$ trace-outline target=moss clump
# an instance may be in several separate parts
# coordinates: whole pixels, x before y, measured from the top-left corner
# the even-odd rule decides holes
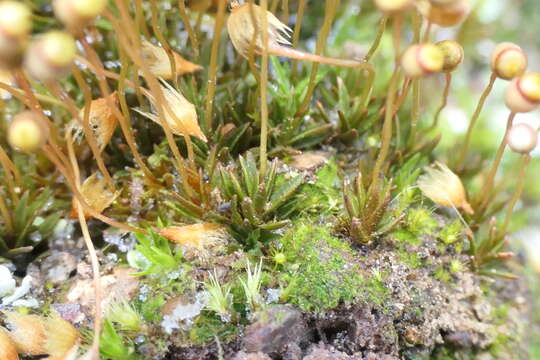
[[[295,305],[304,310],[318,312],[335,307],[342,302],[349,303],[359,299],[382,305],[387,295],[387,291],[384,287],[380,273],[368,278],[362,277],[359,263],[355,261],[355,254],[348,244],[331,235],[330,231],[327,227],[315,225],[299,224],[281,239],[281,245],[287,260],[283,270],[278,273],[278,280],[283,289],[282,300]]]
[[[309,214],[320,214],[331,215],[336,213],[339,209],[339,205],[342,200],[341,187],[339,173],[339,169],[337,165],[334,161],[330,160],[315,173],[316,182],[303,184],[300,189],[299,208],[304,209]]]
[[[203,345],[215,341],[216,336],[222,342],[226,343],[237,337],[238,333],[238,328],[231,323],[225,323],[220,320],[218,316],[209,312],[204,312],[196,319],[191,328],[189,334],[189,338],[193,345]]]

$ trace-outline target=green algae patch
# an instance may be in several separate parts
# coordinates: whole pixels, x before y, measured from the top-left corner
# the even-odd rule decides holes
[[[282,251],[288,259],[284,269],[277,275],[280,285],[283,289],[281,300],[297,306],[303,310],[319,312],[335,307],[342,303],[350,303],[361,299],[379,305],[383,304],[388,295],[380,275],[363,276],[360,264],[349,244],[332,235],[327,227],[318,225],[298,224],[281,239]]]

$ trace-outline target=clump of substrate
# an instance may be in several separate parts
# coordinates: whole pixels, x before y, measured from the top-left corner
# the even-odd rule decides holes
[[[334,214],[305,213],[270,243],[271,252],[265,260],[258,291],[259,303],[250,308],[240,280],[246,281],[246,261],[257,259],[237,248],[235,239],[228,238],[228,247],[207,247],[205,255],[181,257],[187,250],[178,245],[171,253],[180,256],[176,268],[167,272],[153,271],[145,277],[126,278],[116,257],[102,254],[102,267],[111,271],[101,277],[107,294],[106,308],[117,301],[113,297],[128,297],[133,315],[143,323],[128,331],[120,331],[117,340],[124,350],[117,355],[135,358],[194,359],[281,359],[391,359],[444,358],[450,354],[472,359],[483,353],[505,360],[525,350],[520,348],[527,316],[526,291],[522,280],[496,280],[486,286],[485,279],[471,272],[466,265],[468,258],[464,253],[464,229],[459,219],[449,219],[417,204],[408,209],[400,227],[378,240],[376,246],[360,246],[351,244],[347,237],[335,232],[336,218]],[[73,273],[55,280],[62,268],[70,269],[68,263],[60,264],[56,272],[46,271],[48,257],[35,263],[43,270],[40,286],[48,286],[48,292],[40,292],[39,301],[86,328],[92,319],[91,289],[88,260],[81,258]],[[317,207],[329,207],[338,195],[335,179],[337,168],[334,161],[326,160],[327,164],[306,174],[312,181],[306,185],[306,205],[318,199]],[[230,295],[229,319],[223,320],[210,307],[209,279],[213,273]],[[134,247],[128,252],[129,265],[141,272],[148,271],[151,265]],[[126,323],[126,308],[116,307],[114,315],[107,315],[109,319]],[[73,297],[76,292],[84,292],[85,296]]]

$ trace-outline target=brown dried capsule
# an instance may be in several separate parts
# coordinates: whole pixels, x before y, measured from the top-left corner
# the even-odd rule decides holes
[[[102,213],[106,209],[115,201],[119,194],[119,192],[114,192],[114,191],[106,180],[98,177],[97,173],[94,173],[84,181],[80,188],[80,192],[88,205],[98,213]],[[72,208],[70,214],[70,219],[76,219],[78,216],[77,198],[73,198],[72,203]],[[85,218],[91,218],[92,215],[83,210]]]
[[[27,42],[27,37],[32,27],[31,12],[27,6],[20,2],[7,0],[9,1],[0,1],[0,69],[10,69],[20,65],[23,57],[23,53]]]
[[[404,53],[402,57],[401,64],[407,77],[414,77],[425,76],[436,72],[440,72],[443,68],[444,62],[444,57],[442,51],[436,46],[432,44],[416,44],[409,47]]]
[[[455,70],[462,62],[464,58],[464,51],[462,46],[457,42],[453,40],[445,40],[435,44],[441,51],[443,55],[443,66],[442,71],[447,72],[451,72]]]
[[[166,79],[171,79],[175,77],[172,73],[172,69],[169,57],[166,50],[147,41],[142,41],[142,54],[149,66],[149,68],[153,75]],[[177,75],[189,74],[202,69],[200,65],[195,64],[183,58],[180,54],[173,52],[173,56],[175,64],[175,70]]]
[[[522,154],[528,154],[536,148],[538,141],[538,131],[528,124],[524,123],[520,123],[513,126],[510,130],[507,136],[507,142],[509,146],[514,152]]]
[[[105,8],[107,4],[107,0],[53,0],[53,7],[55,15],[67,28],[73,31],[79,31],[96,18]]]
[[[491,56],[491,67],[493,72],[501,79],[510,80],[524,73],[528,65],[528,57],[518,45],[506,42],[497,45]]]
[[[529,112],[537,108],[540,104],[540,74],[536,73],[524,73],[526,74],[512,80],[506,91],[505,101],[507,106],[512,112],[521,113]]]
[[[108,98],[100,98],[92,101],[90,105],[89,118],[89,123],[97,142],[98,146],[101,152],[110,141],[117,126],[117,120],[110,105],[117,106],[119,100],[117,92],[113,92]],[[84,113],[85,109],[82,109],[79,114],[80,119],[84,120]],[[78,133],[82,131],[82,124],[77,124]]]
[[[74,59],[76,52],[76,46],[74,38],[68,32],[58,31],[50,31],[32,42],[29,47],[25,57],[25,66],[31,76],[38,80],[45,82],[61,78],[69,74],[71,69],[71,65]]]
[[[419,11],[431,23],[444,27],[449,27],[454,26],[464,21],[470,12],[471,8],[469,1],[465,0],[454,1],[445,5],[439,5],[431,3],[427,0],[419,0],[416,4]]]
[[[24,152],[34,152],[44,145],[48,136],[48,129],[43,124],[38,114],[31,111],[23,111],[14,117],[9,127],[7,136],[9,144],[14,148]]]
[[[374,0],[376,5],[382,12],[387,13],[393,14],[401,12],[406,10],[410,8],[413,4],[414,0]]]

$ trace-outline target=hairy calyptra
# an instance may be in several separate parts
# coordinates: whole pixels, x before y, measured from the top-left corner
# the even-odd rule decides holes
[[[240,5],[233,1],[231,14],[227,22],[227,27],[230,39],[238,53],[248,59],[252,47],[255,54],[260,56],[264,49],[263,35],[262,31],[268,31],[268,53],[272,55],[287,57],[295,59],[320,63],[354,68],[362,63],[358,61],[326,57],[301,51],[291,48],[290,35],[292,30],[269,11],[265,11],[259,6],[252,4],[246,4]],[[260,28],[264,22],[264,17],[266,17],[268,28],[264,30]]]

